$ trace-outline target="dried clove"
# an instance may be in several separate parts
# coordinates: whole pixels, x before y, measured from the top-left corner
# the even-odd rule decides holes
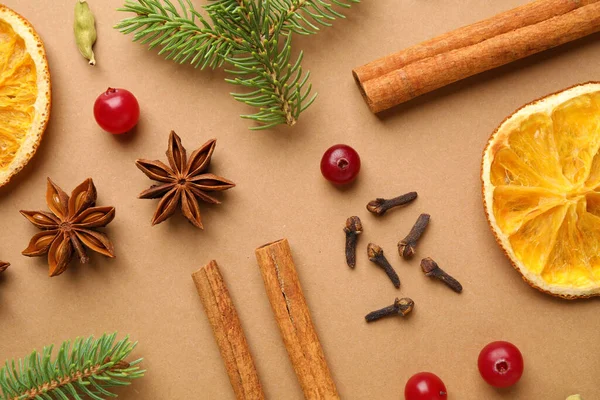
[[[385,270],[386,273],[396,288],[400,288],[400,280],[397,274],[393,268],[385,257],[383,253],[383,249],[379,246],[370,242],[368,245],[368,254],[369,260]]]
[[[421,214],[407,236],[402,240],[398,244],[398,249],[399,255],[405,259],[412,257],[414,255],[417,242],[422,235],[426,228],[430,220],[430,214]]]
[[[352,216],[347,219],[346,224],[344,231],[346,234],[346,239],[345,252],[347,264],[349,267],[354,268],[356,263],[356,248],[358,235],[362,233],[362,225],[361,221],[358,216]]]
[[[10,263],[6,262],[0,261],[0,273],[5,271],[10,265]]]
[[[417,192],[410,192],[391,199],[387,199],[379,198],[368,203],[366,207],[368,211],[377,215],[380,216],[384,215],[387,211],[395,207],[404,206],[414,201],[417,197]]]
[[[404,298],[400,299],[396,298],[393,305],[385,307],[381,309],[372,312],[366,315],[365,318],[367,322],[372,322],[382,318],[388,316],[396,315],[405,316],[411,312],[414,306],[414,301],[409,298]]]
[[[462,285],[454,278],[441,269],[435,261],[428,257],[429,258],[424,258],[421,262],[421,267],[426,276],[435,278],[443,282],[454,291],[458,293],[462,293]]]

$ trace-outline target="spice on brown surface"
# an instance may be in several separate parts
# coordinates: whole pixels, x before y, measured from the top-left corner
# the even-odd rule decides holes
[[[213,260],[208,264],[192,274],[192,277],[210,323],[236,397],[241,400],[259,400],[265,398],[263,391],[248,344],[234,305],[224,280],[220,272],[217,262]]]
[[[203,229],[199,206],[199,202],[204,202],[212,204],[219,204],[221,202],[207,193],[211,192],[222,191],[232,188],[236,185],[227,179],[213,174],[207,173],[216,144],[216,139],[211,139],[192,153],[189,159],[179,137],[175,132],[170,132],[168,149],[166,153],[169,162],[169,166],[157,160],[153,161],[149,160],[139,159],[136,162],[137,167],[151,179],[162,183],[154,185],[140,194],[138,198],[145,199],[161,198],[152,220],[152,225],[158,224],[169,218],[179,206],[183,214],[194,226]]]
[[[377,215],[380,216],[384,215],[387,211],[393,208],[398,207],[405,206],[413,201],[418,197],[417,192],[410,192],[391,199],[378,198],[368,203],[366,207],[368,211]]]
[[[2,261],[0,261],[0,273],[5,271],[10,265],[10,263]]]
[[[270,303],[282,336],[285,346],[306,399],[339,399],[337,389],[329,370],[322,348],[313,324],[292,257],[289,243],[285,238],[265,245],[256,249],[256,255]]]
[[[600,2],[596,0],[538,0],[471,25],[463,27],[352,70],[364,98],[372,112],[377,113],[423,94],[468,77],[580,38],[600,30]]]
[[[398,315],[403,317],[409,314],[412,310],[414,306],[414,301],[409,298],[404,298],[400,299],[396,298],[394,304],[372,312],[366,315],[365,318],[367,322],[372,322],[385,317],[390,316]]]
[[[401,283],[399,278],[397,274],[384,255],[383,250],[380,246],[369,242],[367,249],[369,260],[383,269],[392,282],[396,288],[400,288]]]
[[[415,248],[418,241],[424,232],[430,220],[430,215],[422,213],[419,217],[407,236],[398,243],[398,249],[399,255],[405,259],[409,258],[413,256],[415,252]]]
[[[435,261],[430,258],[424,258],[421,262],[421,267],[426,276],[434,278],[439,280],[443,282],[454,291],[458,293],[462,293],[462,285],[454,278],[441,269]]]
[[[67,268],[75,251],[81,263],[87,263],[89,259],[84,246],[96,252],[112,258],[114,254],[114,246],[105,234],[95,231],[95,229],[106,226],[115,218],[115,207],[95,207],[97,195],[96,189],[90,177],[73,190],[70,197],[48,178],[46,201],[51,213],[40,211],[20,211],[28,220],[43,231],[33,236],[28,246],[21,254],[32,257],[48,254],[49,273],[50,277],[62,274]]]
[[[360,218],[357,216],[352,216],[347,219],[344,229],[346,236],[345,252],[347,264],[349,267],[354,268],[356,264],[356,248],[358,235],[362,233],[362,224]]]
[[[89,65],[93,66],[96,65],[96,61],[92,47],[95,43],[97,38],[97,34],[95,26],[95,18],[89,7],[87,1],[83,0],[77,0],[75,5],[73,30],[77,47],[83,57],[89,61]]]

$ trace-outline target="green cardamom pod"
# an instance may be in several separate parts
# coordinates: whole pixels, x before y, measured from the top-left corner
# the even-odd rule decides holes
[[[81,54],[88,60],[90,65],[95,65],[96,63],[92,48],[96,40],[97,36],[95,25],[95,19],[89,7],[88,3],[84,0],[77,0],[75,5],[74,22],[74,34],[77,46]]]

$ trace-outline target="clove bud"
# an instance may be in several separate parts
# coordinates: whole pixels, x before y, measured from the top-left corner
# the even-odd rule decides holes
[[[93,66],[96,64],[94,53],[92,48],[95,43],[97,36],[95,25],[95,19],[89,7],[88,3],[84,0],[77,0],[75,6],[73,30],[77,47],[82,56],[89,60],[89,64]]]
[[[344,228],[344,232],[346,233],[346,241],[345,252],[347,264],[349,267],[354,268],[356,263],[356,248],[358,235],[362,233],[362,225],[361,221],[358,216],[352,216],[347,219],[346,224]]]
[[[430,277],[435,278],[443,282],[454,291],[458,293],[461,293],[463,289],[461,284],[455,279],[440,268],[436,262],[430,258],[424,258],[421,262],[421,267],[426,276]]]
[[[383,249],[379,246],[370,242],[368,245],[368,254],[369,260],[377,265],[383,269],[392,282],[396,288],[400,288],[401,283],[399,278],[397,274],[393,268],[385,257],[383,253]]]
[[[412,257],[414,255],[417,242],[420,238],[425,230],[430,220],[430,214],[421,214],[407,236],[402,240],[398,244],[398,251],[401,257],[405,259]]]
[[[0,261],[0,273],[5,271],[10,265],[10,263],[6,262]]]
[[[393,208],[407,205],[413,201],[417,198],[417,192],[410,192],[391,199],[378,198],[368,203],[366,207],[368,211],[377,215],[380,216],[384,215],[387,211]]]
[[[393,305],[385,307],[381,309],[372,312],[366,315],[365,318],[367,322],[372,322],[385,317],[394,315],[405,316],[411,312],[414,306],[414,301],[409,298],[404,298],[400,299],[396,298]]]

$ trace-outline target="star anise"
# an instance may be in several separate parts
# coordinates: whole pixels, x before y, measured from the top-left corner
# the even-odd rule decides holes
[[[0,261],[0,273],[4,272],[10,265],[10,263],[2,261]]]
[[[94,207],[97,196],[96,189],[91,178],[86,180],[74,189],[70,197],[48,178],[46,201],[48,206],[52,213],[41,211],[20,211],[29,221],[43,231],[33,236],[28,246],[21,254],[32,257],[48,254],[49,273],[50,277],[59,275],[66,270],[75,251],[81,263],[89,262],[84,246],[94,251],[109,257],[114,257],[114,249],[113,245],[106,235],[92,229],[103,227],[112,221],[115,215],[115,207]]]
[[[162,183],[158,185],[154,185],[140,194],[139,198],[146,199],[161,198],[152,220],[152,225],[159,224],[171,216],[180,205],[183,214],[193,225],[199,228],[203,228],[199,206],[199,201],[220,205],[220,201],[208,194],[208,192],[223,191],[231,188],[236,185],[227,179],[210,173],[205,173],[209,166],[216,144],[216,140],[212,139],[193,152],[188,160],[186,156],[186,149],[182,146],[180,137],[174,131],[170,132],[168,149],[166,153],[170,167],[158,160],[153,161],[141,159],[136,161],[136,166],[151,179]]]

